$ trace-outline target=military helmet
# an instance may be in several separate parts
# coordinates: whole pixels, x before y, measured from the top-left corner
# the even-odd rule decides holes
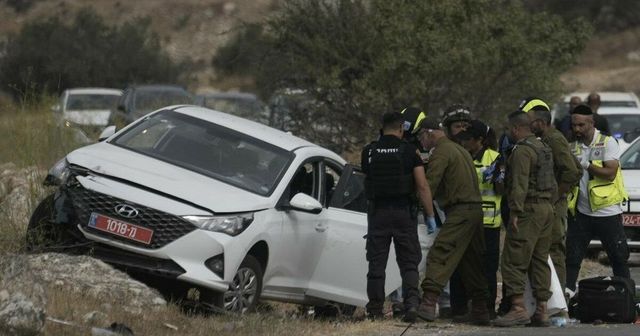
[[[448,127],[455,122],[462,121],[471,122],[472,118],[471,113],[468,107],[461,104],[454,104],[449,107],[444,114],[442,122],[443,126]]]

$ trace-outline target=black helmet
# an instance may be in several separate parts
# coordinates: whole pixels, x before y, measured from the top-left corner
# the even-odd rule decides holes
[[[460,104],[454,104],[449,107],[446,111],[443,117],[442,123],[444,127],[448,127],[454,122],[462,121],[471,122],[472,118],[471,113],[468,107]]]
[[[419,129],[420,122],[427,116],[420,108],[413,107],[409,107],[402,110],[401,113],[404,119],[404,123],[405,139],[412,135],[416,134]]]

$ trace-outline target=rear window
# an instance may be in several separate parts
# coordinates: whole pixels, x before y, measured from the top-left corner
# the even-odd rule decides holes
[[[172,111],[162,111],[146,118],[116,138],[110,143],[205,175],[263,196],[270,195],[289,165],[293,157],[292,153],[263,141],[216,124]]]
[[[637,107],[637,106],[636,102],[632,101],[602,101],[601,103],[601,107]]]
[[[640,115],[634,114],[607,114],[603,115],[607,120],[609,125],[609,129],[611,133],[615,138],[620,139],[623,137],[626,132],[634,132],[640,128]]]

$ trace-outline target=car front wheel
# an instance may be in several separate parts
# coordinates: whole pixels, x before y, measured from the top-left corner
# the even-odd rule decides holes
[[[239,267],[227,291],[218,295],[216,299],[216,305],[228,312],[239,313],[239,314],[254,311],[261,295],[263,276],[263,271],[261,265],[254,256],[247,255]]]

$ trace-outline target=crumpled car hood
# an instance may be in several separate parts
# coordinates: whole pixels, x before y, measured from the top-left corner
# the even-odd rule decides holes
[[[208,209],[216,213],[228,213],[260,210],[273,206],[269,198],[258,195],[219,181],[212,178],[135,152],[106,143],[98,143],[74,151],[66,157],[70,164],[81,166],[102,175],[110,176],[138,184],[176,197]]]
[[[77,124],[84,125],[89,125],[106,126],[110,115],[110,110],[75,110],[71,111],[64,111],[64,117],[65,119]]]

